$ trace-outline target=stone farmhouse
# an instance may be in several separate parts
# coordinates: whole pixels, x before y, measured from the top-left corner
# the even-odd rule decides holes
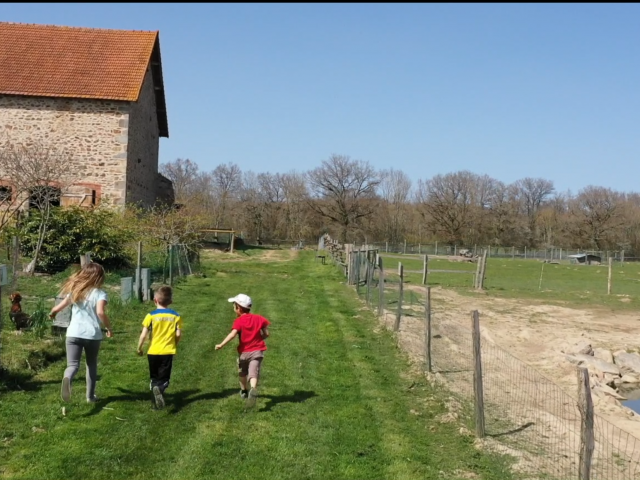
[[[61,193],[60,204],[88,206],[102,203],[117,206],[134,203],[149,207],[160,201],[174,203],[173,184],[158,172],[159,137],[169,137],[159,40],[159,32],[114,30],[0,22],[0,150],[9,144],[26,145],[36,142],[40,145],[56,145],[68,152],[74,171],[73,186]],[[11,195],[11,179],[3,175],[0,164],[0,194]]]

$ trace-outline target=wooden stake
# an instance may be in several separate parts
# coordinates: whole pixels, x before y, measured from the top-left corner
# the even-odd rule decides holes
[[[428,264],[428,256],[425,254],[423,257],[423,269],[422,284],[425,285],[427,284]]]
[[[607,292],[609,296],[611,294],[612,276],[612,257],[608,257],[608,281]]]
[[[378,256],[379,276],[379,294],[378,313],[379,317],[383,315],[384,305],[384,277],[383,260],[381,256]]]
[[[403,292],[403,266],[399,261],[398,268],[398,273],[400,278],[398,303],[396,317],[394,325],[394,330],[396,333],[399,329],[402,314]]]
[[[474,376],[473,380],[474,386],[474,397],[476,433],[478,438],[483,438],[485,435],[484,404],[481,351],[481,341],[479,319],[479,312],[475,309],[472,313],[473,346],[474,368]]]
[[[426,363],[427,371],[432,372],[431,344],[432,335],[431,328],[431,287],[427,287],[426,292],[425,315],[425,327]]]
[[[543,273],[545,262],[542,263],[542,264],[540,276],[539,285],[539,291],[541,291],[541,287],[542,283]]]
[[[593,452],[595,447],[594,434],[594,410],[591,392],[588,369],[583,367],[578,367],[577,371],[578,385],[578,407],[581,414],[581,430],[579,460],[579,480],[590,480],[591,466]]]
[[[136,299],[142,301],[142,283],[141,274],[142,252],[142,243],[140,240],[138,243],[137,256],[136,279],[136,289],[135,293]]]

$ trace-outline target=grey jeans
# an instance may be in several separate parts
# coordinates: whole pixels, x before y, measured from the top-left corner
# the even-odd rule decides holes
[[[98,353],[100,348],[101,340],[91,340],[73,337],[66,337],[66,344],[67,367],[64,373],[64,377],[68,377],[72,380],[79,370],[79,365],[83,349],[85,353],[86,371],[86,392],[87,398],[93,398],[95,394],[95,390],[97,377],[97,371]]]

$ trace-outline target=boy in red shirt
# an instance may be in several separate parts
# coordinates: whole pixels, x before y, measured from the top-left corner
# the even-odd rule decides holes
[[[237,317],[233,324],[231,331],[221,344],[215,346],[216,351],[221,349],[239,333],[239,344],[237,350],[239,354],[238,363],[238,369],[241,388],[241,398],[247,399],[246,407],[254,407],[258,395],[257,388],[261,364],[264,357],[264,352],[267,348],[264,339],[269,336],[268,327],[271,323],[262,316],[250,313],[252,302],[251,298],[243,293],[227,300],[234,305],[234,308]],[[250,383],[250,390],[247,392],[247,378]]]

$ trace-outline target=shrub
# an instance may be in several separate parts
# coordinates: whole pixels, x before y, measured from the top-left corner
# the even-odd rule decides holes
[[[127,252],[127,244],[133,237],[133,233],[122,220],[119,213],[105,208],[85,209],[78,207],[69,208],[53,208],[36,269],[41,272],[56,273],[66,269],[70,264],[79,263],[79,255],[90,251],[93,259],[108,268],[119,268],[127,266],[130,262]],[[40,226],[40,212],[30,212],[29,216],[17,230],[20,237],[22,254],[32,258],[38,239],[38,230]]]

